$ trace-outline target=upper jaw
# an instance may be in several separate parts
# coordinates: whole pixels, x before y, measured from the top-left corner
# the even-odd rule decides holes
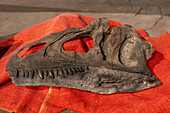
[[[112,69],[110,68],[121,70],[126,70],[130,72],[139,72],[135,70],[139,70],[140,68],[136,67],[130,67],[122,65],[120,64],[122,63],[113,62],[107,59],[100,59],[96,60],[97,62],[100,61],[100,64],[96,63],[95,61],[91,62],[91,57],[89,57],[89,53],[85,53],[88,56],[85,58],[89,60],[84,61],[83,58],[73,60],[69,62],[61,62],[59,61],[50,62],[51,59],[46,58],[42,55],[44,55],[44,51],[48,48],[45,46],[45,48],[42,48],[39,53],[35,53],[27,57],[21,58],[20,58],[17,56],[18,52],[15,53],[11,58],[7,65],[6,70],[19,69],[25,68],[32,69],[39,69],[37,68],[41,69],[48,68],[50,69],[56,67],[61,64],[62,67],[63,63],[70,63],[74,61],[78,61],[71,64],[77,65],[86,64],[90,65],[94,67],[102,66],[108,68]],[[109,40],[104,42],[104,46],[101,46],[101,49],[105,49],[103,51],[103,56],[106,55],[106,57],[112,59],[116,59],[116,57],[121,57],[120,56],[120,52],[121,54],[120,48],[124,48],[122,46],[126,41],[128,39],[124,38],[126,39],[122,39],[122,43],[121,41],[117,43],[117,45],[116,46],[116,42],[114,46],[115,47],[120,49],[117,51],[113,51],[115,56],[109,56],[114,54],[109,53],[111,52],[109,51],[111,50],[107,51],[108,49],[114,50],[115,48],[112,48],[108,47]],[[127,26],[123,28],[121,28],[117,27],[112,29],[112,32],[115,33],[115,32],[118,33],[124,31],[122,30],[127,30],[130,35],[131,32],[135,32],[129,27]],[[150,51],[151,49],[148,50],[146,47],[144,47],[145,55],[146,58],[150,58],[148,57],[151,56],[151,52]],[[33,60],[32,59],[36,58],[34,57],[39,57],[36,61],[36,65],[31,65],[35,63],[31,61]],[[109,37],[109,35],[107,35],[103,38],[108,39],[113,37]],[[83,54],[84,56],[84,53],[82,53],[78,54],[80,55]],[[152,48],[149,44],[149,48]],[[85,37],[87,34],[88,33],[85,33]],[[117,61],[121,60],[118,58]],[[143,70],[143,68],[141,68],[141,70]],[[107,47],[104,47],[105,45]],[[58,56],[53,57],[54,58]],[[142,71],[138,71],[141,72],[143,72]],[[136,36],[139,34],[135,35]],[[39,42],[38,40],[37,43]],[[66,60],[68,59],[64,59]],[[56,43],[57,45],[57,42]],[[69,61],[69,58],[68,60]]]

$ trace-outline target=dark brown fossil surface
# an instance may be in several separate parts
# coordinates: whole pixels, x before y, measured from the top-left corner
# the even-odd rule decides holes
[[[156,78],[158,77],[152,75],[146,65],[146,60],[151,57],[153,50],[152,45],[142,39],[139,35],[131,26],[127,25],[123,27],[114,27],[113,29],[109,30],[110,25],[108,20],[105,18],[100,18],[93,21],[88,25],[84,28],[80,28],[76,27],[67,29],[61,32],[51,34],[35,42],[29,44],[14,53],[10,59],[5,70],[9,71],[9,75],[13,83],[19,86],[58,86],[78,89],[103,94],[108,94],[124,92],[133,92],[138,91],[152,87],[160,85],[162,83]],[[85,37],[85,36],[93,38],[94,42],[94,46],[91,50],[86,53],[79,53],[72,51],[65,51],[63,47],[64,43],[75,39],[81,37]],[[36,52],[27,56],[19,58],[18,55],[23,49],[37,45],[40,44],[46,44],[43,48]]]

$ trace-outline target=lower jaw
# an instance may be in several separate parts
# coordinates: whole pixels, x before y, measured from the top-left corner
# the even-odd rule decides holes
[[[109,94],[127,92],[134,92],[153,87],[160,85],[162,83],[154,76],[150,76],[144,75],[140,73],[126,72],[127,71],[114,70],[105,68],[93,67],[89,67],[87,66],[81,67],[78,66],[73,68],[76,70],[74,70],[69,67],[67,67],[57,70],[58,73],[56,73],[51,69],[44,69],[45,71],[43,72],[43,78],[40,77],[39,73],[34,70],[36,69],[32,69],[33,74],[29,73],[28,74],[27,76],[21,76],[21,74],[16,75],[10,74],[10,78],[12,79],[12,82],[18,86],[57,86],[61,87],[72,88],[102,94]],[[44,73],[45,72],[47,72],[48,73]]]

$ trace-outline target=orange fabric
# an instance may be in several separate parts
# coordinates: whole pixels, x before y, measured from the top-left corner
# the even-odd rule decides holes
[[[162,85],[157,87],[137,92],[131,93],[125,93],[106,95],[102,95],[73,89],[58,87],[39,86],[33,87],[19,87],[12,83],[10,78],[5,70],[6,65],[9,59],[14,52],[22,47],[27,44],[33,42],[42,38],[43,37],[55,32],[59,32],[68,28],[75,27],[79,27],[83,28],[92,21],[95,19],[78,14],[74,14],[70,13],[68,14],[62,14],[54,18],[42,23],[32,27],[19,33],[12,37],[0,42],[0,73],[0,109],[6,110],[10,112],[15,111],[21,113],[39,113],[37,112],[46,113],[56,113],[65,109],[68,109],[84,113],[140,113],[166,113],[170,112],[170,70],[170,34],[164,32],[160,37],[154,38],[149,37],[144,30],[136,30],[140,35],[143,38],[152,44],[155,50],[151,58],[147,61],[147,65],[151,72],[158,77],[158,78],[162,83]],[[85,53],[93,47],[94,42],[90,37],[86,37],[84,38],[75,40],[64,44],[64,48],[69,51],[72,50],[79,52]],[[116,26],[122,27],[124,25],[113,20],[109,20],[110,24],[111,24],[110,29]],[[31,51],[33,52],[39,48],[35,48]],[[31,53],[30,49],[28,53]]]

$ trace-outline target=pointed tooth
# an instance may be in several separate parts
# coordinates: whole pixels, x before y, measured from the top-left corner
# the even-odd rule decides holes
[[[73,67],[71,68],[72,72],[73,72],[77,73],[78,71],[77,67]]]
[[[25,74],[24,75],[26,76],[23,76],[29,78],[29,74],[28,70],[25,70]]]
[[[65,68],[63,68],[64,75],[67,75],[68,73],[66,66]]]
[[[23,77],[26,77],[26,70],[23,70],[23,74],[24,72]]]
[[[84,72],[84,69],[81,67],[76,68],[80,71],[78,72]]]
[[[59,76],[63,76],[63,74],[61,70],[58,70],[58,74]]]
[[[43,69],[44,77],[48,76],[48,71],[45,69]]]
[[[23,68],[22,70],[21,68],[19,72],[21,77],[24,77],[25,75]]]
[[[70,71],[74,73],[75,71],[72,66],[71,68],[70,66]]]
[[[42,71],[43,70],[38,69],[38,74],[41,79],[44,79],[44,75]]]
[[[53,68],[54,76],[58,76],[58,69],[57,68]]]
[[[62,75],[60,75],[65,77],[64,70],[62,67],[61,72]]]
[[[71,69],[72,68],[68,68],[68,73],[72,75],[74,75],[74,74]]]
[[[49,71],[48,75],[52,78],[54,79],[54,75],[53,70],[49,70]]]
[[[58,71],[58,75],[60,76],[64,76],[64,73],[62,68],[59,68]]]
[[[29,73],[29,77],[33,79],[34,75],[34,74],[33,70],[29,70],[28,73]]]

